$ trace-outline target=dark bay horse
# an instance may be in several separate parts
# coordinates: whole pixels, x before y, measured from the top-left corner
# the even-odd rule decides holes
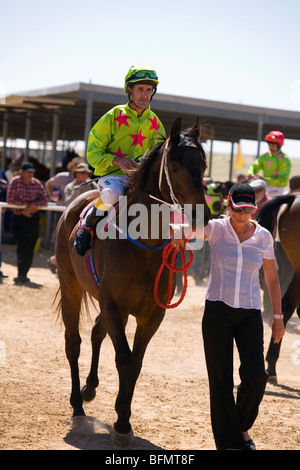
[[[133,437],[130,421],[132,396],[142,365],[143,358],[148,344],[164,318],[165,309],[157,304],[154,297],[154,288],[155,278],[162,262],[162,246],[165,241],[162,234],[163,220],[159,219],[159,235],[154,239],[149,235],[139,240],[144,246],[138,246],[127,238],[104,239],[94,238],[92,250],[95,270],[100,285],[96,288],[87,271],[85,258],[78,256],[73,247],[75,230],[81,212],[85,206],[99,196],[98,191],[80,195],[66,210],[59,221],[56,234],[56,254],[58,274],[60,286],[60,308],[65,329],[65,341],[66,355],[70,365],[72,384],[70,402],[73,408],[73,417],[85,415],[82,401],[89,402],[95,397],[98,384],[98,363],[101,344],[107,332],[113,343],[115,351],[115,359],[119,377],[119,389],[115,405],[117,416],[112,437],[115,444],[121,447],[129,447]],[[181,206],[189,203],[192,207],[192,221],[195,225],[196,206],[204,207],[204,225],[209,221],[210,212],[206,204],[202,182],[203,174],[206,168],[206,159],[204,151],[199,141],[201,129],[200,121],[189,131],[181,132],[181,119],[174,121],[169,139],[159,143],[153,151],[147,155],[132,178],[127,200],[129,209],[136,203],[142,205],[150,211],[157,202],[153,196],[172,205],[175,197]],[[99,302],[100,311],[92,330],[92,358],[90,371],[85,385],[81,391],[78,362],[81,340],[79,332],[79,321],[82,302],[86,297],[87,293]],[[126,323],[130,314],[136,318],[136,330],[132,350],[130,349],[125,332]],[[168,273],[164,271],[160,279],[159,296],[163,301],[167,298],[168,282]],[[175,280],[173,286],[173,295],[175,287]]]
[[[286,325],[295,310],[300,304],[300,209],[300,195],[292,194],[287,195],[278,196],[265,203],[260,210],[257,216],[258,223],[268,229],[275,238],[276,227],[278,230],[279,236],[282,247],[293,268],[293,277],[285,293],[282,298],[282,312],[284,315],[284,325]],[[267,354],[266,359],[268,365],[267,370],[271,379],[276,381],[276,364],[279,356],[282,340],[278,343],[274,343],[273,338],[271,338]],[[279,213],[280,208],[284,209]],[[287,206],[281,207],[285,204]]]

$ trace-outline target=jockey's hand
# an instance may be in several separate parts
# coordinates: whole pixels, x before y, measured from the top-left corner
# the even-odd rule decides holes
[[[134,160],[130,158],[116,157],[115,157],[113,161],[113,165],[115,166],[119,166],[121,170],[125,171],[123,172],[135,170],[138,166],[138,163]]]
[[[260,175],[254,175],[250,174],[252,175],[248,175],[248,181],[250,181],[258,179],[266,181],[266,178]]]

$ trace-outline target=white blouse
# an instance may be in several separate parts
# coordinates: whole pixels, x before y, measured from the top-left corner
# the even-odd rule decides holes
[[[228,305],[235,308],[256,309],[261,309],[261,299],[259,279],[259,271],[264,258],[269,259],[275,259],[273,247],[273,239],[270,233],[264,228],[256,223],[256,228],[253,236],[241,243],[238,237],[230,222],[230,216],[218,219],[213,219],[203,228],[211,249],[211,268],[208,283],[207,292],[205,298],[214,301],[222,301]]]

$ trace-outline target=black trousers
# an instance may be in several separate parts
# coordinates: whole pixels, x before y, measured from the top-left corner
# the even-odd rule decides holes
[[[265,368],[263,350],[263,325],[260,310],[252,309],[238,309],[232,308],[220,301],[210,301],[206,300],[202,326],[205,354],[209,380],[210,394],[211,422],[217,450],[232,449],[245,449],[242,432],[251,428],[257,416],[260,403],[263,397],[268,376]],[[233,369],[233,343],[235,339],[240,359],[239,373],[241,382],[238,388],[236,400],[234,396]]]
[[[38,238],[39,234],[39,222],[40,218],[39,213],[35,213],[32,217],[28,217],[21,215],[13,215],[12,226],[12,230],[16,241],[17,247],[17,260],[18,276],[26,276],[31,266],[33,258],[34,252],[34,248]]]

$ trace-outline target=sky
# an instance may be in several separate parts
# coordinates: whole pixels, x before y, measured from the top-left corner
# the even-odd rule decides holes
[[[0,96],[80,82],[119,87],[123,87],[124,78],[130,66],[138,64],[149,65],[155,69],[159,78],[158,92],[167,94],[295,111],[300,111],[300,64],[299,57],[300,35],[299,21],[300,15],[300,2],[296,0],[252,0],[248,2],[233,0],[153,0],[149,1],[55,0],[48,1],[38,0],[3,0],[1,5],[0,54]],[[293,157],[300,156],[300,144],[289,140],[283,149]]]

